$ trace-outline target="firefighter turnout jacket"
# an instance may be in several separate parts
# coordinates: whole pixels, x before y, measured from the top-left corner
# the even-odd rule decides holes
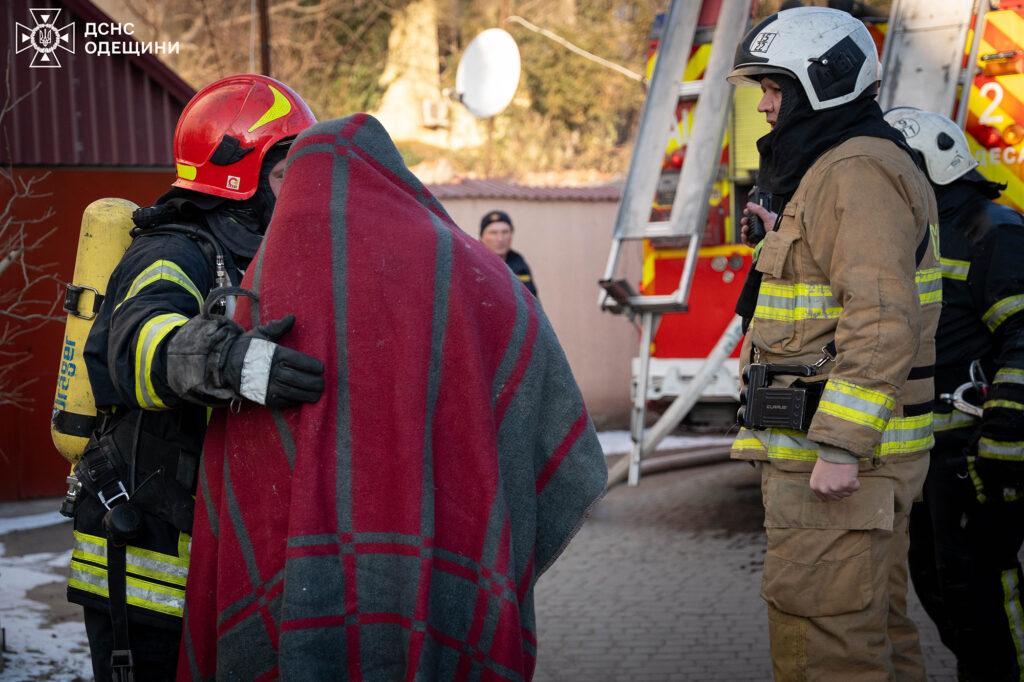
[[[944,303],[937,346],[936,394],[951,393],[968,379],[971,361],[980,360],[984,373],[992,383],[985,404],[977,455],[981,458],[1024,464],[1024,276],[1019,260],[1024,251],[1024,217],[1006,206],[987,202],[980,216],[961,215],[943,222],[941,228],[941,266],[944,283]],[[945,410],[937,417],[936,430],[944,431],[973,426],[977,420],[961,412]]]
[[[951,340],[941,339],[938,347],[941,374],[935,381],[943,381],[936,390],[956,388],[952,383],[967,381],[967,367],[971,360],[979,359],[991,385],[985,400],[978,449],[978,458],[1019,466],[1024,464],[1024,275],[1019,260],[1024,250],[1024,216],[1007,207],[988,203],[983,221],[971,232],[948,230],[949,246],[942,249],[942,272],[948,296],[942,319],[942,329],[950,329]],[[1018,471],[1015,481],[1004,481],[1017,487],[1024,481],[1024,476]],[[964,423],[962,418],[951,418],[950,428]],[[953,345],[955,338],[962,338],[964,343]]]
[[[167,233],[164,225],[155,233],[136,237],[111,276],[105,298],[86,344],[85,360],[97,404],[108,415],[91,439],[82,460],[86,462],[108,460],[117,468],[132,502],[143,512],[142,533],[126,547],[126,596],[130,617],[149,624],[179,626],[183,610],[196,477],[207,417],[207,407],[182,401],[167,385],[166,347],[175,329],[200,313],[204,300],[216,281],[213,243],[180,233]],[[70,602],[106,610],[108,606],[107,537],[101,522],[107,510],[95,495],[80,494],[75,511],[74,538],[68,593]],[[221,248],[232,284],[241,279],[228,251]]]
[[[942,297],[938,250],[937,211],[928,181],[906,152],[885,139],[856,136],[821,155],[804,175],[792,199],[785,205],[775,229],[764,238],[754,267],[763,274],[754,315],[742,348],[741,363],[815,364],[823,355],[823,348],[834,342],[835,354],[812,379],[826,382],[808,432],[775,428],[760,430],[741,429],[733,447],[733,458],[814,464],[820,444],[841,448],[864,460],[925,453],[932,447],[934,339]],[[794,380],[776,378],[777,386]]]
[[[991,383],[980,420],[938,400],[935,410],[935,441],[922,500],[914,506],[910,526],[909,571],[921,603],[938,628],[943,643],[954,653],[962,680],[1021,680],[1024,657],[1024,628],[1021,599],[1022,572],[1018,555],[1024,535],[1020,520],[1024,507],[1024,274],[1018,262],[1024,250],[1024,218],[1010,208],[990,202],[991,192],[979,189],[980,175],[936,188],[940,211],[940,261],[943,279],[943,307],[936,339],[935,395],[937,399],[969,381],[973,361],[980,361],[983,374]],[[980,398],[974,391],[967,396],[972,403]]]
[[[505,261],[508,266],[517,277],[536,298],[538,293],[532,273],[522,254],[510,249],[505,256]]]

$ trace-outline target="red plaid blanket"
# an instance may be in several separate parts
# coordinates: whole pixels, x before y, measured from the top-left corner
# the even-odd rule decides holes
[[[529,680],[537,649],[532,590],[537,578],[561,552],[603,490],[606,472],[599,444],[560,346],[541,309],[502,262],[456,227],[438,202],[406,168],[387,134],[375,119],[359,115],[319,124],[300,136],[289,156],[290,165],[269,236],[243,284],[259,294],[259,306],[241,300],[236,318],[248,326],[294,313],[299,321],[284,342],[325,361],[327,390],[317,404],[279,412],[249,405],[236,414],[219,413],[208,432],[197,502],[179,679],[224,679]]]

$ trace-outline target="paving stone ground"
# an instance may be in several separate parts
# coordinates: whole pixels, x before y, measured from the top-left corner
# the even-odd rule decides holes
[[[616,487],[604,498],[560,559],[538,582],[536,600],[540,648],[535,679],[539,682],[625,682],[770,680],[765,606],[758,595],[764,548],[758,472],[746,464],[730,463],[646,476],[638,488]],[[0,582],[0,626],[8,626],[8,645],[17,644],[6,582],[19,562],[41,557],[41,571],[55,573],[25,595],[26,605],[39,610],[37,626],[44,635],[56,627],[78,627],[78,641],[54,639],[60,650],[27,650],[5,655],[13,665],[31,659],[29,667],[7,666],[0,679],[81,681],[89,667],[78,607],[68,605],[63,593],[70,533],[66,524],[0,535],[0,574],[8,571]],[[953,657],[938,641],[937,633],[912,594],[911,614],[919,625],[931,680],[953,681]],[[57,500],[0,505],[0,518],[54,510]]]
[[[746,463],[731,462],[644,477],[637,489],[620,486],[610,491],[554,566],[540,580],[536,589],[539,648],[537,682],[771,680],[766,611],[758,592],[765,545],[758,472]],[[915,595],[911,594],[910,613],[919,626],[930,680],[954,681],[954,657],[939,641],[936,630],[923,611]]]

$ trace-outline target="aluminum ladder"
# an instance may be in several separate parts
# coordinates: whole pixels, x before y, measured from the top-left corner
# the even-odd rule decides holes
[[[702,3],[691,0],[673,0],[665,23],[616,220],[608,261],[601,281],[600,309],[641,321],[640,365],[631,414],[631,451],[628,460],[628,483],[634,487],[639,481],[641,460],[654,449],[666,430],[655,427],[653,435],[660,437],[645,439],[646,398],[650,374],[650,346],[662,313],[686,311],[704,230],[713,182],[718,170],[722,144],[730,110],[733,88],[725,79],[732,66],[735,50],[747,29],[751,5],[749,0],[722,0],[714,33],[710,57],[700,85],[680,82],[693,45]],[[667,295],[638,295],[626,279],[616,278],[622,246],[627,241],[666,237],[688,238],[687,253],[677,290]],[[668,222],[650,222],[650,216],[666,144],[675,123],[675,110],[679,96],[699,90],[693,125]],[[731,345],[719,361],[719,366],[732,349]],[[690,385],[697,384],[703,369]]]
[[[965,45],[973,14],[977,16],[975,26],[982,28],[990,0],[895,0],[891,7],[887,33],[881,61],[881,84],[879,103],[883,111],[899,106],[910,106],[948,116],[952,115],[958,86],[962,86],[957,113],[957,123],[963,128],[981,39],[981,30],[975,31],[966,68],[962,68]],[[935,64],[949,65],[937,70]]]

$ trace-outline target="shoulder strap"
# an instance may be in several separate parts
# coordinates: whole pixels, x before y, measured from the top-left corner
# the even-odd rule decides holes
[[[223,260],[223,253],[219,244],[212,235],[196,226],[188,224],[168,223],[156,227],[134,228],[130,233],[133,239],[161,235],[176,234],[188,237],[196,243],[202,251],[207,262],[212,276],[216,276],[218,256]]]

